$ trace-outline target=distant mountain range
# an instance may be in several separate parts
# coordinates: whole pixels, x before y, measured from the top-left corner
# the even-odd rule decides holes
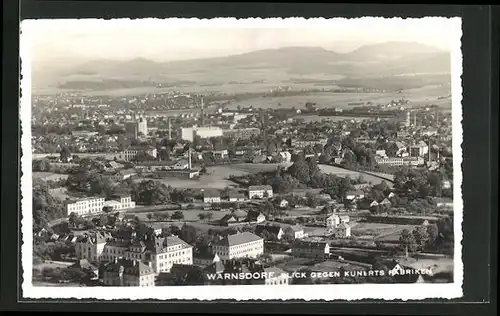
[[[239,80],[247,76],[253,80],[259,79],[268,79],[269,73],[280,74],[284,77],[305,76],[317,74],[327,75],[331,74],[349,78],[381,76],[389,76],[416,73],[450,73],[450,53],[439,49],[418,43],[410,42],[387,42],[379,44],[366,45],[348,53],[339,53],[317,47],[286,47],[278,49],[263,50],[242,54],[223,57],[165,62],[158,62],[142,58],[125,61],[107,60],[96,60],[79,63],[63,63],[40,67],[33,65],[33,83],[51,82],[49,77],[54,77],[59,83],[74,80],[130,79],[141,80],[153,80],[168,79],[173,80],[181,75],[183,80],[202,81],[207,84],[213,74],[213,80]]]

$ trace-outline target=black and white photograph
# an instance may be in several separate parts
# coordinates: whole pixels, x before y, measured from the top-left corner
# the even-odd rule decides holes
[[[24,20],[21,24],[22,99],[20,112],[22,133],[21,181],[23,294],[24,298],[256,300],[322,300],[459,298],[462,294],[463,273],[462,254],[462,89],[461,18],[361,18],[305,19],[301,18],[271,19],[54,19]]]

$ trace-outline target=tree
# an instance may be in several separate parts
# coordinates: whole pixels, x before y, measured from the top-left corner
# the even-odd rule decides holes
[[[427,246],[429,239],[429,237],[426,226],[417,226],[413,231],[413,233],[417,247],[418,248],[422,250]]]
[[[206,215],[207,220],[210,222],[212,220],[213,216],[213,212],[207,212]]]
[[[68,162],[71,157],[71,153],[69,147],[64,145],[60,152],[60,160],[63,162]]]
[[[206,214],[204,213],[199,213],[198,216],[198,218],[202,221],[206,219]]]
[[[71,212],[69,215],[68,220],[69,224],[74,227],[76,223],[77,216],[75,212]]]
[[[404,250],[406,254],[408,257],[408,253],[412,253],[416,250],[417,244],[414,235],[408,229],[404,229],[401,233],[399,240],[400,244],[400,245]]]
[[[147,216],[147,217],[149,221],[150,223],[153,217],[153,214],[152,213],[148,213]]]
[[[173,215],[172,213],[171,219],[180,221],[180,220],[184,219],[184,215],[182,211],[175,211]]]
[[[438,226],[435,224],[430,224],[428,225],[427,225],[428,243],[430,245],[434,245],[437,240],[439,235]]]

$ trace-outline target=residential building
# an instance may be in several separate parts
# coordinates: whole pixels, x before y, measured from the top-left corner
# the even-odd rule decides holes
[[[339,218],[340,218],[340,222],[343,223],[349,223],[350,219],[348,215],[340,215]]]
[[[423,157],[427,155],[429,151],[429,147],[425,142],[421,141],[420,140],[417,144],[413,145],[410,146],[410,156],[413,157]]]
[[[210,252],[204,251],[202,252],[195,252],[193,255],[193,265],[196,265],[204,267],[209,266],[216,262],[220,262],[220,257],[216,254]]]
[[[233,191],[230,191],[228,194],[229,203],[230,202],[242,202],[246,199],[244,194],[242,193],[237,192]]]
[[[424,165],[425,162],[423,157],[389,157],[387,158],[375,157],[376,162],[381,165],[401,166],[406,165],[415,166],[419,166]]]
[[[248,139],[252,137],[252,136],[256,136],[260,134],[260,129],[256,128],[242,128],[238,129],[226,129],[222,131],[222,136],[235,139]]]
[[[255,258],[264,253],[264,239],[252,233],[248,232],[243,232],[224,237],[216,241],[212,249],[213,253],[218,255],[222,261],[225,261],[237,258]]]
[[[154,237],[153,238],[151,246],[151,257],[155,273],[164,272],[169,272],[169,271],[173,264],[178,264],[193,265],[193,247],[176,236],[170,236],[162,238]]]
[[[221,194],[219,190],[213,189],[204,189],[203,192],[203,202],[206,203],[220,203],[221,201]]]
[[[291,162],[291,156],[292,156],[290,152],[286,151],[282,152],[280,152],[279,155],[281,156],[282,162],[286,163]]]
[[[273,196],[273,190],[271,186],[269,185],[260,185],[256,186],[250,186],[248,189],[249,198],[251,199],[256,198],[264,198],[264,197],[268,198],[272,198]]]
[[[283,270],[276,267],[270,267],[268,268],[264,268],[263,274],[265,281],[264,285],[288,285],[290,280],[290,279],[287,273]]]
[[[328,217],[327,217],[326,221],[326,225],[327,231],[333,231],[333,230],[336,226],[340,224],[340,218],[338,215],[334,214],[333,214]]]
[[[107,159],[111,160],[126,161],[126,162],[134,160],[138,154],[138,153],[143,152],[148,155],[154,158],[157,158],[157,149],[154,147],[137,146],[133,146],[121,152],[120,152],[108,155],[107,154]]]
[[[280,226],[276,225],[257,225],[256,229],[255,230],[255,234],[264,238],[267,234],[268,235],[272,236],[278,240],[281,240],[284,234],[285,234],[283,230]]]
[[[104,204],[103,208],[109,208],[113,211],[117,211],[125,209],[134,208],[136,207],[135,202],[131,200],[131,197],[127,195],[122,195],[124,196],[114,196],[112,200],[108,200],[104,202]]]
[[[283,199],[282,201],[281,199],[279,206],[282,208],[287,208],[289,204],[289,202],[287,200]]]
[[[292,256],[296,257],[317,258],[324,258],[330,255],[330,247],[327,242],[305,241],[295,241],[292,245],[291,252]]]
[[[334,237],[337,238],[346,238],[351,236],[351,228],[347,223],[343,222],[342,222],[334,228],[333,233]]]
[[[146,287],[155,286],[155,275],[152,267],[142,262],[135,260],[134,261],[121,259],[122,260],[117,259],[104,265],[102,269],[102,280],[104,284],[108,286],[123,286]]]
[[[85,259],[91,262],[96,262],[100,261],[106,243],[111,237],[111,235],[103,232],[98,232],[94,233],[86,234],[77,237],[75,244],[75,254],[78,259]]]
[[[290,226],[285,229],[285,231],[284,231],[286,236],[291,239],[301,239],[307,237],[307,234],[304,233],[304,230],[302,226],[298,225],[293,225],[295,226]]]
[[[65,201],[67,213],[68,217],[72,212],[79,216],[82,216],[92,214],[96,214],[102,212],[103,210],[105,198],[103,197],[88,197],[90,198],[85,198],[77,200],[71,200]]]
[[[363,199],[364,197],[365,196],[363,191],[359,190],[355,190],[353,191],[348,191],[346,194],[346,200],[350,200],[350,201]]]
[[[250,224],[261,223],[266,220],[265,216],[260,212],[251,210],[247,212],[241,209],[237,209],[226,215],[219,221],[221,225],[228,226],[244,224]]]

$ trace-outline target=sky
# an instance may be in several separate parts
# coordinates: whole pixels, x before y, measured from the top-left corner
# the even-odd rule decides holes
[[[407,19],[362,18],[362,19],[232,19],[203,20],[195,19],[155,19],[133,20],[124,19],[108,20],[89,19],[71,20],[24,20],[21,25],[21,44],[30,53],[32,62],[42,62],[57,59],[84,60],[101,59],[124,60],[138,58],[144,58],[160,61],[167,61],[225,56],[265,49],[272,49],[289,46],[315,46],[338,52],[346,52],[351,51],[363,45],[391,41],[405,41],[422,43],[444,50],[448,50],[460,40],[461,22],[458,18],[451,19],[441,18]]]

